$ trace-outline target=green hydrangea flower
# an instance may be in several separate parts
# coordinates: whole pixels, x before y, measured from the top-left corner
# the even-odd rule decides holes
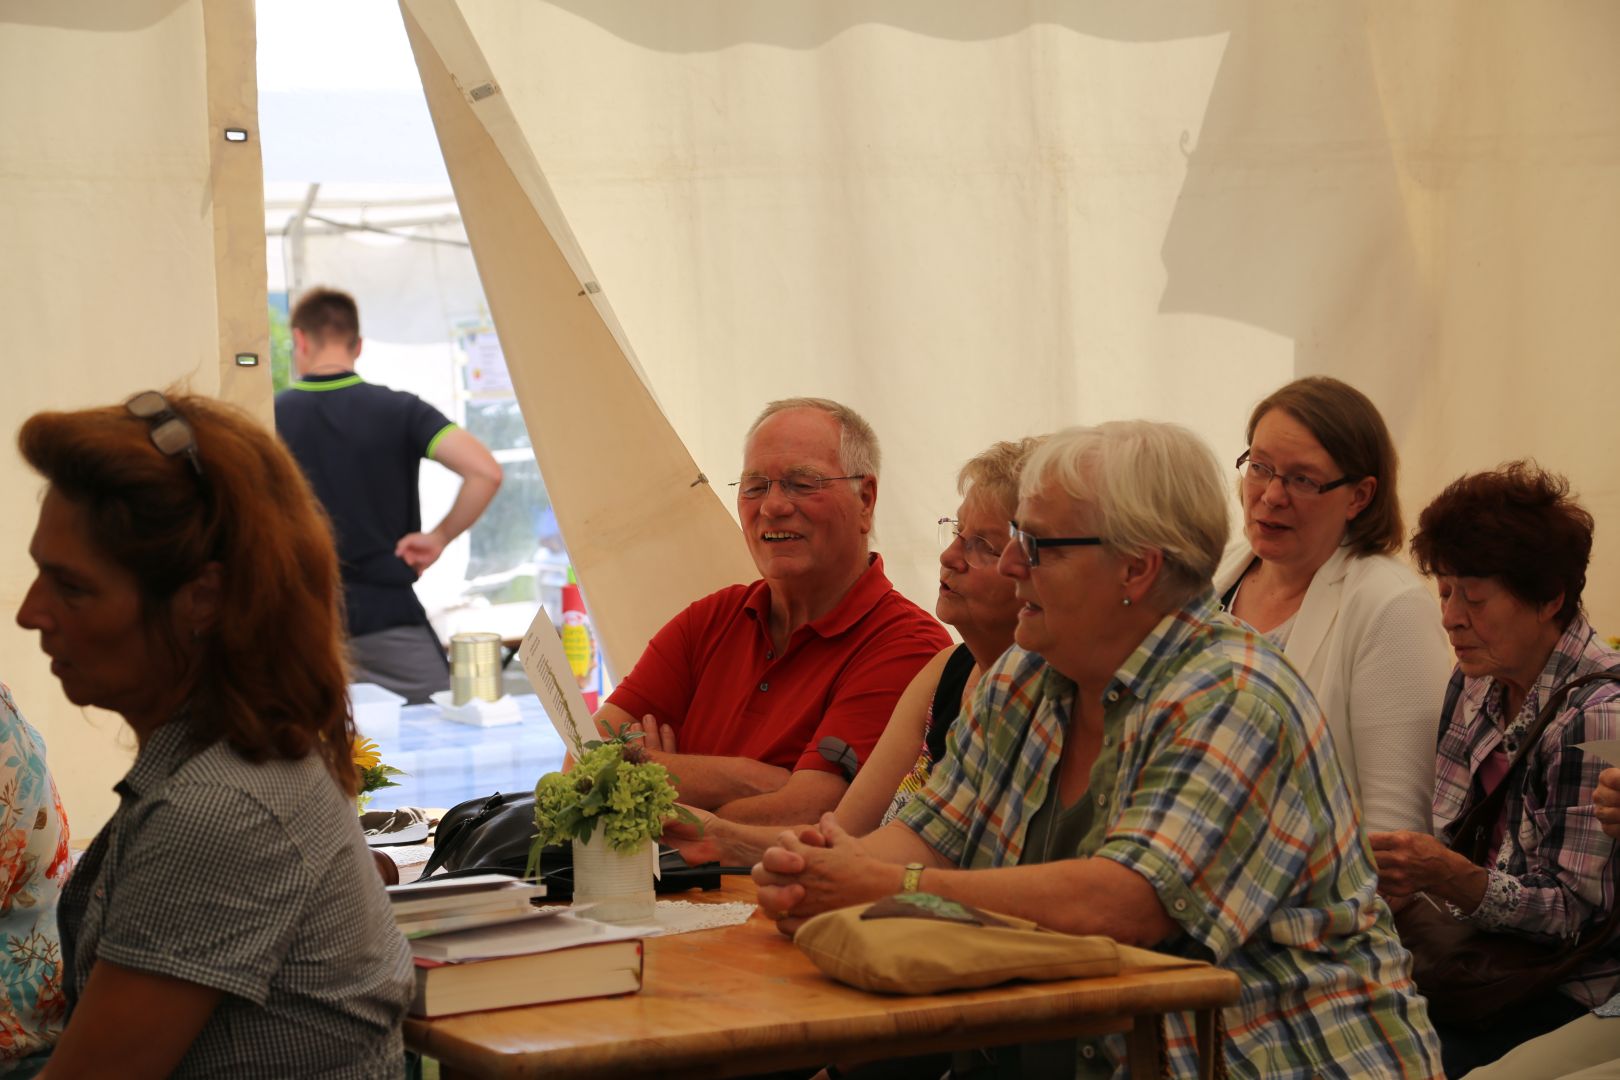
[[[674,779],[663,765],[652,761],[631,742],[641,735],[622,730],[611,740],[589,742],[570,772],[543,775],[535,787],[535,845],[531,859],[531,875],[543,846],[574,840],[590,842],[598,830],[612,849],[628,855],[661,835],[666,821],[672,817],[695,824],[697,819],[677,803],[678,794]]]

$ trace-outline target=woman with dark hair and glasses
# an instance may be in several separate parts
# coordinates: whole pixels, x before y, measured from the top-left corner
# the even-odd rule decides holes
[[[1396,488],[1397,454],[1379,411],[1361,391],[1330,377],[1295,380],[1271,394],[1254,408],[1247,427],[1248,448],[1238,460],[1244,535],[1228,549],[1214,578],[1224,608],[1268,638],[1300,671],[1323,708],[1348,782],[1357,794],[1366,829],[1428,831],[1436,718],[1452,663],[1430,594],[1419,577],[1395,556],[1405,539]]]
[[[30,551],[39,571],[16,616],[20,626],[35,631],[68,700],[120,713],[138,744],[134,765],[117,787],[121,805],[82,858],[62,898],[59,918],[69,1019],[47,1075],[396,1077],[403,1063],[400,1029],[409,994],[410,963],[358,825],[341,634],[338,567],[328,527],[295,463],[271,432],[241,412],[204,398],[146,392],[122,406],[34,415],[17,436],[22,456],[47,482]]]
[[[1041,438],[998,442],[964,464],[957,477],[962,500],[955,517],[940,518],[940,583],[934,614],[960,634],[963,644],[946,647],[918,672],[900,698],[884,732],[835,809],[839,820],[854,834],[863,835],[891,819],[927,783],[934,765],[944,754],[948,730],[985,669],[1012,644],[1019,606],[1012,581],[999,573],[996,566],[1006,542],[1006,523],[1015,510],[1021,468]],[[672,822],[664,838],[693,863],[717,861],[740,866],[753,863],[781,832],[781,826],[736,823],[694,808],[702,828]]]
[[[1620,683],[1604,680],[1568,690],[1532,743],[1530,729],[1560,689],[1585,676],[1620,668],[1620,654],[1606,645],[1582,614],[1582,599],[1594,528],[1593,517],[1570,496],[1565,479],[1522,461],[1453,481],[1422,513],[1411,545],[1421,570],[1437,578],[1443,622],[1457,661],[1441,712],[1433,809],[1437,836],[1398,832],[1372,836],[1382,891],[1398,904],[1421,891],[1478,929],[1567,944],[1600,927],[1616,903],[1615,850],[1594,805],[1605,763],[1579,743],[1620,738]],[[1580,965],[1556,992],[1525,1003],[1487,1029],[1437,1023],[1448,1076],[1491,1062],[1518,1044],[1605,1005],[1620,987],[1620,955],[1611,942]],[[1466,815],[1505,785],[1504,800],[1494,815],[1479,864],[1451,847]],[[1515,768],[1512,761],[1529,743],[1528,756]]]

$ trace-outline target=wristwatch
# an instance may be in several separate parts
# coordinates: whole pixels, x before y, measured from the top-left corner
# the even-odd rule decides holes
[[[906,893],[918,892],[919,890],[921,876],[925,868],[921,862],[913,862],[905,865],[902,881],[901,892]]]

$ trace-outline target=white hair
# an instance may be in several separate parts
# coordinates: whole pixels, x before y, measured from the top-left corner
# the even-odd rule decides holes
[[[1162,553],[1164,568],[1149,597],[1166,608],[1178,607],[1210,584],[1228,538],[1228,501],[1222,473],[1210,449],[1198,436],[1178,424],[1133,420],[1070,428],[1052,436],[1034,452],[1024,468],[1019,491],[1026,496],[1052,482],[1072,499],[1090,504],[1096,515],[1096,528],[1110,551],[1129,557],[1154,549]]]
[[[876,434],[868,422],[851,408],[829,399],[814,397],[795,397],[769,402],[751,425],[745,435],[745,444],[769,417],[783,411],[802,408],[816,409],[830,415],[840,424],[840,439],[839,454],[840,466],[848,476],[860,475],[877,479],[881,461],[881,452]]]

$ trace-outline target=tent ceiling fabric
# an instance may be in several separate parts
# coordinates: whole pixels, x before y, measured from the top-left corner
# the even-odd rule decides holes
[[[1587,2],[1285,5],[1255,2],[1149,4],[692,0],[675,7],[652,0],[433,0],[456,9],[592,269],[667,416],[708,476],[734,474],[742,431],[764,400],[802,392],[840,398],[866,413],[886,443],[878,531],[895,580],[919,602],[932,597],[934,518],[954,507],[954,469],[994,439],[1138,414],[1184,422],[1235,459],[1251,404],[1294,374],[1331,373],[1363,387],[1387,414],[1404,456],[1402,491],[1409,521],[1450,477],[1528,453],[1570,476],[1603,525],[1620,519],[1613,450],[1591,443],[1620,384],[1620,305],[1603,301],[1620,275],[1620,64],[1620,5]],[[1620,569],[1601,530],[1587,602],[1599,624],[1620,631]]]

